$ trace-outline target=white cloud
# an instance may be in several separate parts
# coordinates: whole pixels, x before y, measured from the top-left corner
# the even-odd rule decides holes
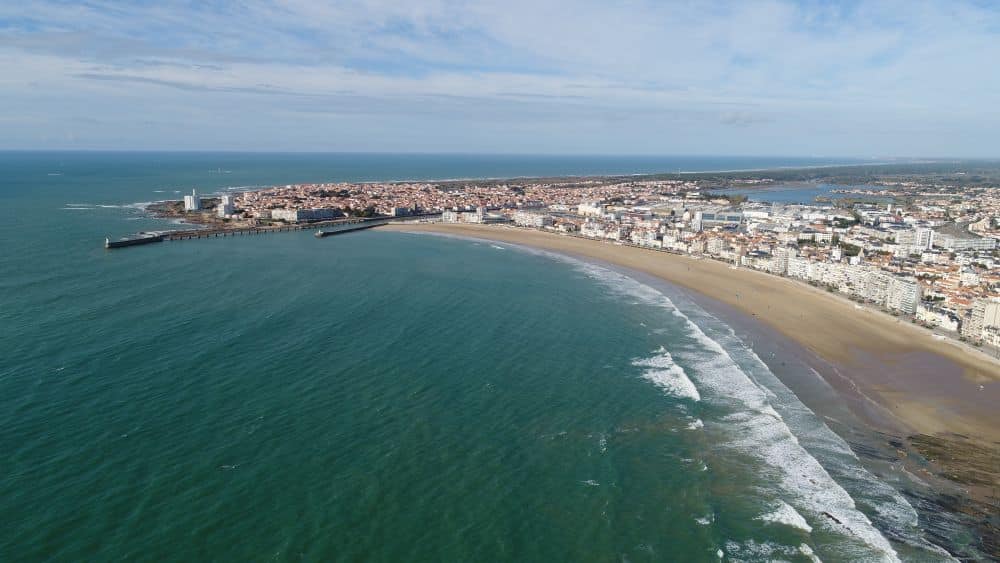
[[[351,141],[378,148],[377,130],[391,150],[406,150],[384,135],[405,139],[411,127],[450,133],[412,147],[440,146],[441,150],[524,150],[622,152],[727,152],[990,154],[997,150],[981,143],[1000,122],[993,107],[1000,96],[1000,76],[991,69],[1000,56],[998,11],[981,4],[953,2],[884,2],[841,5],[809,2],[761,1],[713,4],[635,1],[625,5],[598,1],[419,2],[364,1],[328,4],[298,0],[256,1],[230,6],[87,2],[68,5],[43,1],[0,6],[0,88],[9,103],[0,110],[0,119],[29,118],[37,129],[62,130],[57,118],[96,117],[103,127],[77,127],[78,144],[138,136],[126,145],[169,146],[176,138],[126,125],[151,112],[199,131],[198,138],[223,148],[255,130],[270,132],[259,148],[350,148]],[[272,136],[283,124],[304,138],[323,139],[324,147],[297,146],[294,135]],[[19,130],[0,131],[0,147],[30,145]],[[349,120],[351,129],[330,130],[328,119]],[[914,128],[929,131],[924,139],[913,139]],[[245,116],[236,128],[232,122],[234,112]]]

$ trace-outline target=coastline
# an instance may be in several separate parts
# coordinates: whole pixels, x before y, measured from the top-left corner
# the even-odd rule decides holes
[[[890,478],[918,512],[926,534],[936,543],[956,555],[953,533],[956,518],[977,531],[978,545],[988,554],[1000,556],[1000,496],[1000,410],[1000,365],[973,348],[932,338],[932,334],[879,311],[855,309],[855,303],[806,284],[714,261],[538,231],[500,226],[431,223],[388,224],[380,228],[403,233],[428,234],[474,240],[502,242],[554,252],[616,270],[649,285],[677,290],[736,331],[790,390],[845,441],[873,474]],[[830,318],[830,326],[817,327],[818,320]]]
[[[515,243],[598,260],[647,274],[721,303],[751,317],[807,349],[832,367],[843,381],[830,383],[848,392],[850,387],[876,404],[883,417],[900,423],[895,430],[935,437],[956,437],[968,439],[987,449],[998,449],[1000,434],[1000,364],[985,355],[961,347],[883,313],[856,306],[853,302],[798,282],[747,269],[736,269],[716,261],[641,249],[543,232],[498,226],[450,224],[411,224],[382,227],[394,231],[429,232]],[[869,412],[859,414],[870,420],[877,417]]]

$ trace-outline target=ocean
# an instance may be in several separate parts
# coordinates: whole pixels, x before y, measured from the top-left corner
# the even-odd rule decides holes
[[[677,289],[601,265],[506,244],[374,230],[320,240],[303,231],[258,237],[174,242],[108,252],[103,237],[172,226],[143,213],[143,204],[189,191],[313,181],[653,172],[662,167],[705,170],[797,165],[790,159],[649,159],[364,155],[275,155],[118,153],[0,153],[0,447],[4,453],[0,482],[0,560],[464,561],[839,561],[948,560],[926,535],[919,515],[891,480],[880,477],[776,376],[744,336]]]

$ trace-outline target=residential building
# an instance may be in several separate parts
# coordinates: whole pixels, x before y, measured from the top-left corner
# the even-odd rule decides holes
[[[553,225],[553,218],[549,215],[541,213],[525,211],[515,211],[513,215],[513,220],[516,225],[529,227],[540,228]]]
[[[892,276],[889,280],[886,295],[886,299],[885,304],[888,309],[902,312],[908,314],[914,314],[920,301],[921,293],[921,288],[919,282],[915,279],[908,279]]]
[[[235,199],[233,195],[229,194],[226,194],[220,197],[220,202],[216,209],[218,218],[227,217],[234,214],[235,208]]]
[[[195,190],[192,190],[191,195],[184,195],[184,209],[186,212],[197,211],[201,210],[201,199],[197,195]]]

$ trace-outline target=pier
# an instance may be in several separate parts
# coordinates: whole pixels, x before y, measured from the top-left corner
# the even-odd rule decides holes
[[[373,227],[387,223],[387,219],[349,219],[345,220],[261,227],[251,227],[232,229],[196,229],[180,231],[170,231],[163,234],[164,240],[169,241],[224,237],[251,236],[276,233],[320,229],[326,228],[340,232],[345,232]]]
[[[231,228],[192,229],[158,232],[154,235],[148,235],[115,241],[108,238],[105,242],[105,248],[110,249],[140,245],[155,242],[247,236],[253,236],[294,231],[317,230],[317,237],[321,238],[326,236],[367,229],[395,222],[424,219],[439,216],[438,213],[418,216],[402,217],[351,218],[289,225]]]
[[[338,234],[376,227],[387,224],[389,220],[375,220],[362,223],[342,223],[318,229],[314,235],[318,238],[322,238]]]

